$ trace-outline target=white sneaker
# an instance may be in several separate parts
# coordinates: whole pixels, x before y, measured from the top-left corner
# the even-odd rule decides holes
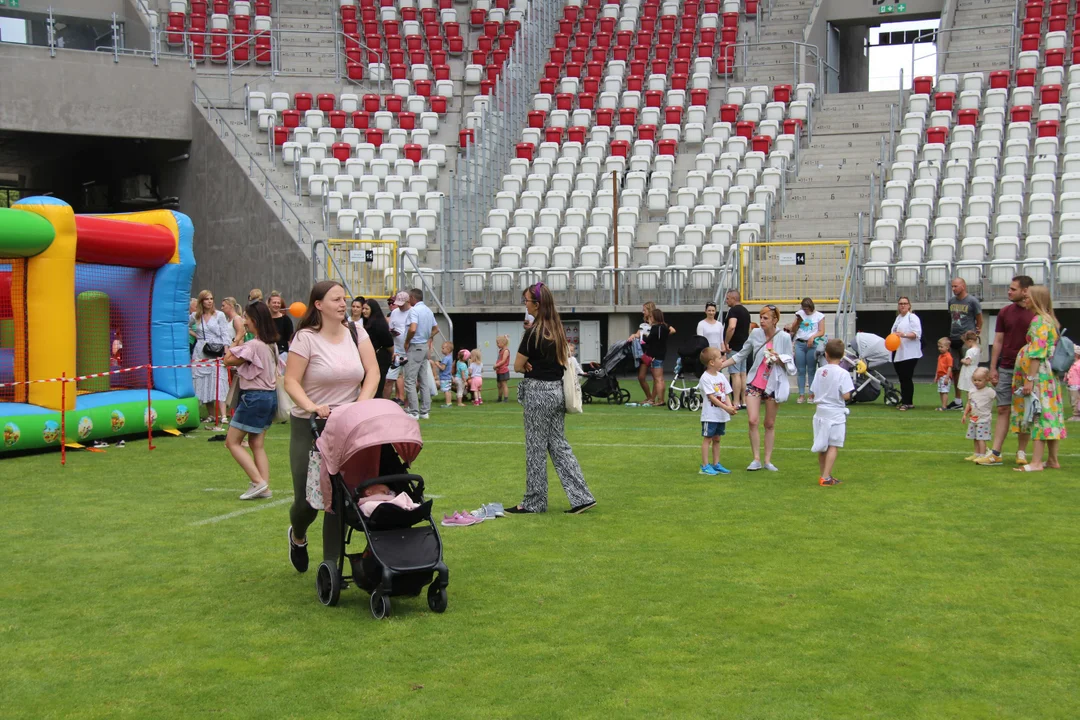
[[[257,485],[253,483],[251,483],[248,490],[239,496],[239,499],[244,500],[250,500],[258,497],[262,497],[264,493],[269,492],[267,483],[261,483]]]
[[[419,415],[419,419],[423,419],[425,420],[430,418],[428,417],[430,417],[428,413],[423,413]]]
[[[766,470],[774,472],[778,472],[778,468],[773,464],[771,463],[767,463],[763,466]]]
[[[761,462],[757,460],[751,462],[747,468],[747,471],[755,471],[760,470],[764,467]]]

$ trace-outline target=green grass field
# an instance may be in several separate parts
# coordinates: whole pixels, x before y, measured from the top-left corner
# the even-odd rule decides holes
[[[565,516],[566,498],[551,471],[551,509],[546,515],[509,517],[466,528],[442,528],[450,579],[448,612],[436,616],[421,599],[396,599],[391,620],[373,621],[366,593],[349,587],[337,608],[321,607],[314,593],[314,569],[301,577],[288,565],[285,541],[289,492],[286,429],[276,426],[269,435],[275,499],[251,504],[235,499],[248,483],[222,446],[200,431],[187,438],[160,438],[152,454],[138,440],[103,454],[71,453],[64,469],[55,453],[0,460],[1,537],[5,554],[0,586],[0,716],[34,718],[368,717],[377,718],[641,717],[798,718],[1075,718],[1080,716],[1080,450],[1072,438],[1062,445],[1062,470],[1030,475],[962,463],[970,448],[958,413],[933,413],[931,388],[923,386],[918,410],[903,415],[879,403],[854,407],[836,473],[845,483],[820,489],[810,443],[812,406],[785,404],[778,420],[778,474],[742,471],[750,460],[744,414],[730,423],[722,460],[737,471],[723,478],[700,476],[697,414],[595,404],[568,420],[568,434],[599,504],[584,516]],[[423,425],[426,448],[413,468],[425,477],[439,515],[496,500],[510,506],[525,487],[521,409],[491,404],[435,411]]]

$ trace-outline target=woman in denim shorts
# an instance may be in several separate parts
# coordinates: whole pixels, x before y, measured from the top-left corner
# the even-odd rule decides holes
[[[250,479],[250,486],[239,498],[243,500],[272,497],[272,492],[269,487],[269,464],[264,445],[265,432],[274,421],[277,410],[276,384],[278,373],[278,354],[276,344],[278,333],[269,308],[263,302],[254,302],[247,307],[244,318],[246,330],[255,336],[243,344],[228,349],[224,358],[224,365],[235,367],[239,380],[239,398],[225,441],[226,447]],[[245,435],[249,438],[250,454],[241,446]]]

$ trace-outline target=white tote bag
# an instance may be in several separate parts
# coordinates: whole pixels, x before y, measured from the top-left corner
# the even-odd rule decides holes
[[[570,414],[583,413],[582,393],[580,384],[572,362],[568,360],[567,365],[564,370],[563,381],[563,385],[565,404],[565,413]]]

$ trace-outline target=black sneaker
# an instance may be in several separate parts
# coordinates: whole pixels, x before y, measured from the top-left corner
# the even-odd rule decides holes
[[[300,545],[295,543],[293,539],[292,526],[289,526],[288,531],[289,555],[290,562],[298,572],[303,573],[307,571],[309,563],[307,548],[307,543]]]
[[[964,406],[962,401],[954,399],[953,401],[948,404],[946,409],[951,410],[962,409]]]
[[[580,514],[592,508],[596,505],[596,501],[592,501],[572,508],[563,512],[567,514]]]

